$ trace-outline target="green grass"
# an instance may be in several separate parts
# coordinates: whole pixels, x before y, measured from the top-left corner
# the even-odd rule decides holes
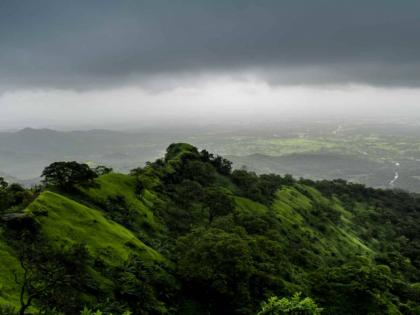
[[[135,177],[129,175],[114,173],[110,173],[99,177],[95,181],[98,187],[88,188],[81,188],[82,192],[87,196],[89,200],[99,203],[104,204],[109,197],[123,196],[125,199],[129,208],[136,213],[136,219],[139,226],[147,226],[156,232],[162,231],[162,226],[157,222],[150,208],[155,197],[149,193],[142,195],[142,201],[135,195]]]
[[[61,195],[51,192],[46,191],[39,196],[27,209],[28,212],[39,213],[39,211],[46,211],[48,215],[37,217],[42,226],[42,231],[49,240],[58,245],[70,245],[78,242],[86,244],[89,250],[95,257],[99,257],[111,264],[117,264],[126,259],[130,253],[141,252],[144,259],[163,260],[162,256],[154,250],[143,243],[130,231],[122,226],[106,218],[101,211],[90,208],[75,201]]]
[[[15,283],[14,278],[14,272],[16,272],[18,279],[22,272],[19,262],[17,258],[10,247],[6,245],[5,241],[0,236],[0,305],[9,304],[15,307],[19,307],[19,286]]]
[[[33,202],[29,205],[25,211],[34,213],[41,226],[42,234],[57,247],[81,243],[85,244],[93,257],[101,259],[107,264],[113,266],[119,265],[131,254],[137,254],[147,261],[167,262],[165,258],[156,251],[142,242],[132,231],[109,219],[101,209],[96,209],[93,205],[106,201],[108,197],[123,196],[131,210],[136,211],[136,219],[143,225],[147,225],[157,231],[162,228],[156,221],[151,209],[157,197],[151,192],[145,190],[140,201],[135,194],[135,178],[128,175],[111,173],[100,177],[96,179],[97,187],[82,189],[84,196],[76,196],[70,197],[46,190]],[[0,305],[9,304],[17,308],[19,304],[19,287],[14,280],[14,271],[21,273],[19,262],[13,251],[2,238],[0,233]],[[91,270],[92,275],[102,287],[106,287],[109,280],[95,270]]]
[[[322,253],[321,257],[327,257],[331,256],[338,257],[344,257],[358,253],[369,254],[373,253],[368,244],[365,244],[354,232],[351,212],[343,207],[339,200],[335,198],[327,198],[314,188],[303,185],[297,185],[294,187],[284,187],[278,191],[272,207],[277,216],[282,220],[283,226],[286,230],[288,234],[296,234],[296,228],[300,231],[299,234],[304,235],[311,240],[311,247]],[[340,212],[341,216],[339,225],[332,222],[322,222],[322,225],[326,230],[320,231],[312,224],[319,219],[312,212],[312,207],[315,203],[326,205]]]
[[[246,198],[240,197],[234,197],[234,199],[237,209],[245,213],[249,213],[249,214],[253,213],[262,214],[267,212],[268,211],[267,207],[259,203]]]
[[[298,210],[304,210],[308,211],[312,206],[311,200],[293,187],[284,187],[277,192],[275,200],[273,204],[273,209],[278,217],[284,219],[290,223],[300,224],[303,223],[303,218]]]

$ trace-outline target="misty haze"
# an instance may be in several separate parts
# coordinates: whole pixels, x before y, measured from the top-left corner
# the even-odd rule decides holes
[[[287,314],[420,314],[420,2],[377,0],[302,0],[220,1],[48,0],[26,1],[0,0],[0,315],[71,315],[238,314],[242,315]]]

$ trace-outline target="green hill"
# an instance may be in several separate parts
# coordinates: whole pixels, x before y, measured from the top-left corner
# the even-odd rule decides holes
[[[88,182],[80,182],[71,187],[47,185],[41,191],[26,191],[23,198],[16,198],[16,189],[5,188],[0,198],[9,204],[1,210],[0,258],[0,305],[21,308],[20,291],[24,289],[24,303],[32,296],[27,313],[77,314],[84,308],[99,309],[106,314],[122,314],[125,310],[137,314],[257,314],[262,302],[273,296],[286,297],[300,292],[316,301],[325,314],[420,314],[420,196],[399,191],[377,190],[339,180],[318,182],[275,175],[258,175],[244,170],[232,170],[229,161],[187,144],[173,144],[168,149],[165,157],[132,171],[130,175],[105,173]]]

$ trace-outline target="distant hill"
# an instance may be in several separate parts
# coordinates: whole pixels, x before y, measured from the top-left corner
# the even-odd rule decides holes
[[[61,160],[74,160],[86,162],[92,161],[98,164],[104,164],[111,165],[118,170],[126,171],[149,160],[157,157],[164,149],[169,138],[158,133],[148,132],[127,133],[103,130],[77,131],[63,132],[47,129],[35,129],[28,128],[15,132],[0,132],[0,168],[5,172],[20,180],[31,179],[39,177],[44,167],[54,161]]]
[[[242,129],[226,130],[216,127],[191,130],[173,129],[169,130],[149,128],[134,132],[124,132],[104,130],[70,131],[58,131],[47,129],[24,129],[17,132],[0,132],[0,170],[27,185],[37,182],[44,167],[55,161],[66,160],[74,160],[92,165],[104,164],[113,167],[115,171],[126,173],[133,168],[155,159],[163,154],[168,143],[175,142],[189,142],[200,148],[208,148],[231,159],[237,168],[244,165],[249,169],[261,173],[291,174],[295,176],[313,179],[327,179],[340,178],[378,188],[397,188],[420,193],[420,143],[417,136],[420,131],[419,127],[392,125],[369,126],[365,124],[335,125],[327,124],[294,126],[287,124],[275,129]]]
[[[398,188],[413,192],[420,192],[420,175],[420,166],[418,161],[404,160],[404,167],[396,166],[395,164],[380,160],[376,161],[368,158],[364,158],[352,155],[339,154],[331,152],[318,152],[316,153],[304,153],[290,154],[282,156],[273,156],[261,154],[256,154],[244,156],[226,156],[234,162],[236,168],[244,167],[259,173],[293,174],[293,176],[314,179],[336,179],[341,178],[352,182],[364,184],[371,187],[382,188],[386,189],[393,188]],[[398,172],[398,176],[396,185],[390,184]]]
[[[242,170],[232,170],[229,161],[184,143],[169,145],[164,157],[134,170],[128,175],[113,172],[97,177],[92,184],[81,182],[74,187],[60,188],[50,185],[40,192],[28,191],[27,204],[20,204],[11,197],[13,208],[0,214],[0,256],[4,263],[0,264],[0,305],[10,304],[18,308],[21,285],[13,278],[25,279],[22,267],[31,268],[29,288],[35,291],[31,309],[53,310],[68,314],[78,314],[85,307],[119,315],[128,310],[135,314],[257,314],[262,302],[273,296],[289,297],[298,292],[310,297],[328,314],[419,314],[420,272],[420,196],[397,191],[373,189],[339,180],[327,181],[296,180],[287,176],[256,174]]]
[[[282,156],[272,156],[261,154],[256,154],[245,156],[227,156],[238,168],[244,166],[259,173],[292,174],[297,177],[317,179],[333,179],[342,178],[350,181],[363,183],[373,187],[389,188],[389,182],[394,176],[395,167],[391,164],[380,161],[375,162],[370,159],[358,157],[358,156],[340,154],[329,152],[319,152],[315,153],[308,153],[290,154]],[[420,187],[420,180],[415,187]],[[409,189],[409,187],[404,188]]]

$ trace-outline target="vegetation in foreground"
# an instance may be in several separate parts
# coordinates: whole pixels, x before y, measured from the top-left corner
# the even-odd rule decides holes
[[[1,219],[0,248],[0,314],[306,314],[420,314],[420,196],[400,191],[377,190],[339,180],[325,181],[295,180],[291,176],[257,175],[242,169],[232,171],[229,161],[186,144],[172,144],[167,150],[165,157],[133,170],[130,175],[118,174],[105,167],[90,169],[85,165],[72,162],[56,162],[44,170],[45,186],[29,190],[0,180],[0,215]]]

